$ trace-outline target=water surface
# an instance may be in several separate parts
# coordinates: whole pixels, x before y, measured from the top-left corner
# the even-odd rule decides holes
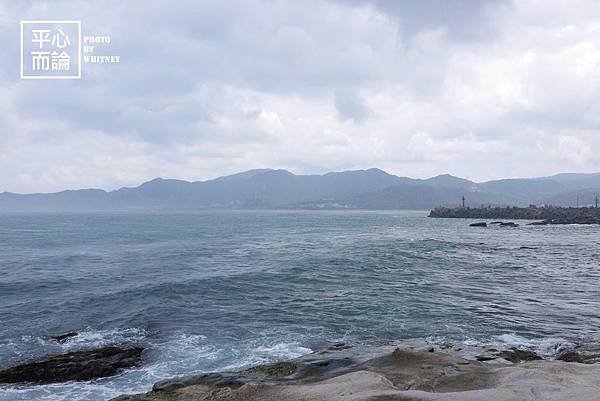
[[[373,344],[405,338],[449,338],[466,341],[496,341],[552,350],[552,345],[563,341],[598,340],[600,329],[600,226],[521,226],[515,229],[494,227],[485,229],[468,227],[469,220],[428,219],[425,212],[365,212],[241,211],[184,213],[6,214],[0,216],[0,367],[48,354],[114,343],[139,343],[147,347],[144,365],[115,377],[92,382],[36,386],[0,386],[0,400],[49,400],[90,401],[105,400],[125,392],[146,392],[154,381],[173,376],[242,367],[264,362],[296,357],[334,342]],[[63,346],[47,341],[47,336],[72,330],[83,333]]]

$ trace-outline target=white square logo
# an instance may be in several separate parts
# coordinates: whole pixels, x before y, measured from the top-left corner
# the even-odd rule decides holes
[[[21,79],[81,79],[81,21],[21,21]]]

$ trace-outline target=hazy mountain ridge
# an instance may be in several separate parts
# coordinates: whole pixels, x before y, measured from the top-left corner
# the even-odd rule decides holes
[[[135,187],[126,187],[112,191],[96,189],[69,190],[46,194],[17,194],[5,192],[0,194],[0,211],[83,211],[106,210],[185,210],[215,208],[266,208],[353,209],[427,209],[439,206],[455,206],[460,204],[462,195],[466,197],[466,204],[471,206],[490,205],[508,205],[549,204],[569,206],[592,204],[596,195],[600,192],[600,174],[560,174],[549,177],[522,179],[505,179],[479,183],[446,174],[426,179],[416,179],[392,175],[382,170],[374,169],[332,172],[321,175],[297,175],[285,170],[263,169],[252,170],[210,180],[191,182],[182,180],[157,178]]]

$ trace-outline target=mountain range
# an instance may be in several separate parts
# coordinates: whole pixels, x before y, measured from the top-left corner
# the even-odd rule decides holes
[[[297,175],[285,170],[267,169],[257,169],[205,181],[190,182],[182,180],[157,178],[135,187],[127,187],[112,191],[96,189],[67,190],[54,193],[19,194],[5,192],[0,194],[0,211],[90,211],[113,210],[173,210],[220,209],[428,209],[440,206],[460,206],[463,195],[467,206],[477,207],[483,205],[506,206],[521,206],[547,204],[562,206],[591,205],[600,191],[600,173],[590,174],[560,174],[548,177],[517,179],[504,179],[479,183],[447,174],[425,179],[415,179],[393,175],[379,169],[332,172],[321,175]]]

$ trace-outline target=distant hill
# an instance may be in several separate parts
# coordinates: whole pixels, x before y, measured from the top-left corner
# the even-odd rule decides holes
[[[443,174],[421,181],[424,183],[434,187],[445,188],[453,188],[472,189],[477,187],[477,184],[469,180],[453,176],[449,174]]]
[[[500,180],[491,181],[479,184],[478,188],[482,191],[495,194],[504,194],[513,198],[513,202],[521,204],[524,203],[543,203],[546,198],[567,190],[569,189],[559,182],[551,179],[504,179]]]
[[[89,211],[112,210],[188,210],[218,208],[224,209],[271,208],[292,209],[296,208],[319,209],[429,209],[439,206],[458,206],[465,195],[467,206],[489,205],[502,206],[508,205],[525,206],[532,204],[550,204],[573,207],[579,198],[580,205],[592,204],[597,193],[600,194],[600,174],[560,174],[555,176],[527,179],[507,179],[478,183],[447,174],[425,179],[415,179],[392,175],[382,170],[374,168],[366,170],[332,172],[322,175],[297,175],[285,170],[264,169],[252,170],[205,181],[190,182],[182,180],[157,178],[132,188],[123,188],[113,191],[97,189],[70,190],[46,194],[17,194],[4,192],[0,194],[0,211]]]

